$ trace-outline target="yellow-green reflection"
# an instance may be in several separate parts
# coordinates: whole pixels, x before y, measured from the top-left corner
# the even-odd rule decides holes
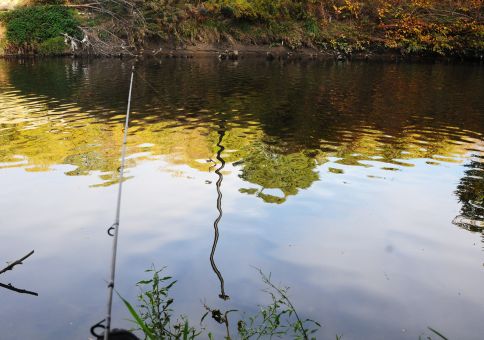
[[[162,156],[174,165],[183,164],[200,171],[211,171],[217,149],[217,126],[220,121],[226,121],[224,160],[235,164],[241,178],[248,183],[248,187],[240,188],[241,192],[255,195],[269,203],[282,203],[301,189],[306,189],[323,176],[343,174],[342,166],[377,167],[386,171],[401,171],[414,166],[417,159],[426,159],[428,166],[448,162],[464,162],[469,152],[479,152],[481,131],[463,130],[458,116],[450,116],[438,105],[443,92],[434,84],[426,84],[417,69],[411,68],[398,78],[392,65],[367,70],[361,65],[345,70],[333,65],[324,67],[293,65],[286,66],[284,77],[286,84],[280,84],[280,76],[273,67],[258,63],[251,65],[253,74],[263,78],[249,79],[236,65],[220,66],[208,60],[192,64],[142,65],[136,79],[133,117],[129,138],[129,168]],[[127,64],[121,62],[89,64],[77,60],[21,64],[0,62],[0,77],[2,89],[0,93],[0,168],[22,167],[27,171],[47,171],[59,163],[76,166],[65,175],[76,176],[99,172],[100,185],[110,185],[116,182],[122,133],[122,125]],[[475,104],[470,100],[461,102],[466,121],[479,120]],[[327,174],[319,174],[318,166],[328,162],[332,164]],[[431,91],[428,100],[422,99],[421,90]],[[219,72],[225,72],[228,80],[221,80]],[[461,86],[475,86],[469,80]],[[345,77],[348,71],[352,71],[352,79]],[[467,123],[469,130],[477,127]]]
[[[118,288],[126,293],[144,268],[154,261],[167,266],[187,285],[180,287],[179,296],[199,322],[200,298],[208,297],[241,310],[259,288],[247,280],[254,265],[285,273],[281,279],[295,288],[308,315],[324,321],[330,335],[353,329],[353,338],[399,338],[403,326],[415,335],[430,324],[451,320],[452,338],[471,338],[482,312],[482,266],[480,236],[452,226],[451,222],[474,232],[482,232],[482,148],[482,72],[479,66],[310,63],[284,64],[245,60],[237,64],[206,60],[164,61],[138,65],[133,102],[126,190],[123,196],[123,242],[120,253]],[[85,337],[92,315],[102,314],[105,284],[102,280],[110,244],[104,230],[111,221],[119,163],[130,63],[121,61],[41,60],[21,62],[0,62],[0,179],[2,183],[2,249],[6,260],[20,248],[35,249],[39,256],[22,282],[33,280],[40,299],[38,303],[5,296],[2,328],[27,340],[41,333],[51,338]],[[210,248],[218,241],[213,257],[216,270],[213,274],[209,261]],[[217,295],[230,295],[230,301],[219,301]],[[215,224],[220,230],[220,240],[213,236]],[[51,325],[55,319],[61,331]],[[221,126],[225,133],[220,144]],[[71,322],[80,326],[73,331]]]

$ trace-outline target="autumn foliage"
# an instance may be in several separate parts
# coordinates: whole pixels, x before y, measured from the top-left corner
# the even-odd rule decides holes
[[[103,45],[111,44],[109,37],[119,37],[131,49],[138,49],[146,45],[150,46],[166,43],[177,46],[204,44],[229,45],[235,43],[277,46],[281,45],[293,49],[306,47],[349,55],[356,53],[392,52],[404,55],[480,57],[484,54],[483,0],[115,0],[96,2],[88,0],[72,0],[68,2],[70,8],[77,8],[84,32],[92,32]],[[14,13],[3,17],[7,28],[12,31],[8,17],[15,17]],[[44,22],[32,31],[44,30]],[[36,0],[49,2],[59,0]],[[25,42],[15,42],[18,46]],[[107,41],[100,41],[106,36]]]
[[[283,0],[209,0],[204,3],[211,11],[219,10],[221,14],[230,15],[237,19],[271,22],[301,21],[306,32],[300,43],[308,45],[313,44],[336,49],[349,53],[370,48],[378,48],[398,50],[404,54],[438,54],[442,55],[483,53],[484,45],[484,29],[482,21],[483,0],[307,0],[303,1]]]

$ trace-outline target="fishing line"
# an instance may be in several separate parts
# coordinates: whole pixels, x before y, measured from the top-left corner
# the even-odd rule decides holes
[[[138,72],[136,71],[135,70],[136,75],[148,85],[151,89],[154,92],[161,98],[163,97],[161,93],[153,86],[151,82],[150,82]]]

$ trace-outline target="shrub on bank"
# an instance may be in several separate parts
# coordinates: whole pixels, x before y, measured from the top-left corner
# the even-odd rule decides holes
[[[65,48],[60,49],[61,36],[63,32],[71,36],[80,37],[79,23],[72,11],[66,7],[58,5],[37,5],[30,7],[21,8],[5,13],[2,18],[6,26],[6,36],[8,43],[8,49],[12,50],[20,48],[20,49],[35,52],[39,51],[43,54],[52,54],[63,53]]]

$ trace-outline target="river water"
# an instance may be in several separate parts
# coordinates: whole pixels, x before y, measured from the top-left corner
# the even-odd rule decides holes
[[[134,86],[123,197],[116,288],[125,297],[136,305],[136,282],[147,277],[145,271],[153,264],[179,280],[173,289],[175,315],[184,314],[197,326],[207,306],[255,313],[258,305],[270,302],[255,267],[272,274],[272,282],[290,287],[289,294],[300,315],[322,323],[317,339],[334,339],[336,333],[346,339],[413,339],[430,334],[429,325],[451,339],[482,339],[484,332],[484,245],[483,241],[484,151],[484,70],[482,65],[305,62],[289,63],[246,60],[231,62],[203,59],[150,61],[138,65]],[[90,326],[104,318],[111,239],[105,232],[114,220],[124,116],[131,64],[130,60],[47,60],[0,61],[0,266],[35,250],[34,254],[11,271],[0,275],[0,283],[35,292],[38,296],[18,293],[0,287],[0,339],[88,339]],[[114,305],[114,327],[131,327],[125,307],[116,299]],[[221,336],[224,327],[206,318],[204,326]]]

